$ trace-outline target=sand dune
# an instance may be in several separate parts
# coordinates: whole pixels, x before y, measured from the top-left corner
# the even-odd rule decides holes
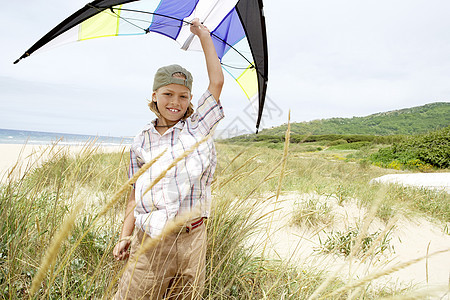
[[[355,281],[378,272],[383,273],[394,267],[407,263],[431,253],[442,252],[422,260],[372,281],[372,285],[383,286],[405,286],[413,285],[417,288],[440,289],[442,296],[448,288],[450,272],[450,235],[444,232],[444,224],[433,222],[424,218],[411,219],[403,216],[396,221],[389,235],[390,239],[390,248],[382,254],[362,261],[357,257],[350,260],[341,255],[331,254],[325,254],[318,251],[321,245],[320,240],[324,241],[328,233],[335,231],[343,232],[350,228],[362,227],[367,224],[369,234],[386,229],[386,224],[377,218],[368,218],[368,211],[358,206],[356,199],[351,199],[342,205],[338,204],[336,199],[315,194],[301,194],[295,193],[286,193],[281,196],[278,203],[271,202],[261,214],[278,209],[274,214],[272,226],[264,225],[259,236],[253,236],[249,243],[253,245],[261,245],[261,251],[265,248],[265,254],[277,259],[281,259],[289,263],[297,264],[300,268],[307,266],[323,269],[331,273],[335,272],[347,281]],[[321,224],[315,227],[305,226],[295,226],[291,223],[293,211],[298,204],[312,198],[330,205],[334,220],[330,226]]]
[[[407,186],[411,186],[423,188],[429,188],[437,190],[444,190],[450,193],[450,173],[413,173],[411,174],[391,174],[382,176],[372,180],[372,182],[385,183],[399,184]]]

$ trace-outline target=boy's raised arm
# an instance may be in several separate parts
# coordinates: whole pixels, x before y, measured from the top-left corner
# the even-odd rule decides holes
[[[219,60],[211,37],[210,32],[205,26],[201,24],[197,18],[193,20],[191,27],[191,32],[199,37],[204,52],[209,80],[209,84],[208,89],[213,96],[218,102],[221,93],[224,82],[224,77],[221,65]]]

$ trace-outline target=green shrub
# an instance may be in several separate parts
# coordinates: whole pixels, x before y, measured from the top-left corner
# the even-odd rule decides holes
[[[358,142],[341,144],[334,146],[330,147],[330,149],[337,150],[358,150],[371,144],[372,143],[368,142],[360,141],[362,142]]]
[[[373,141],[374,144],[391,144],[400,142],[406,139],[408,137],[404,135],[389,135],[387,136],[375,136],[374,140]]]
[[[274,143],[279,143],[283,142],[283,138],[281,136],[263,135],[258,134],[258,135],[255,136],[254,141],[262,141]]]
[[[345,144],[348,144],[347,140],[341,139],[333,141],[329,143],[328,142],[328,146],[333,146]]]
[[[410,137],[389,147],[380,149],[378,152],[371,155],[370,160],[375,163],[382,166],[387,167],[392,164],[396,165],[400,164],[402,168],[425,170],[432,168],[430,167],[443,168],[450,168],[450,126],[445,128],[425,134]]]

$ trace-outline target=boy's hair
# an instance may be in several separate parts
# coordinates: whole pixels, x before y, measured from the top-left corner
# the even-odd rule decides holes
[[[148,104],[149,107],[152,112],[159,118],[161,117],[161,115],[158,109],[156,101],[150,100]],[[191,116],[194,112],[194,110],[192,102],[190,102],[185,114],[184,115],[184,116],[180,119],[185,120]],[[184,79],[186,80],[187,79],[185,74],[181,72],[177,72],[172,74],[172,77]]]

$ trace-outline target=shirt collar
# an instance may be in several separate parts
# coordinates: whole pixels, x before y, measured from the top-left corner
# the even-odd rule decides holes
[[[156,118],[153,120],[144,127],[142,131],[146,131],[151,130],[155,132],[157,132],[156,128],[155,127],[157,120],[157,118]],[[173,126],[167,130],[165,134],[168,132],[170,132],[175,129],[177,129],[182,130],[184,125],[186,121],[185,120],[181,120],[178,122]]]

